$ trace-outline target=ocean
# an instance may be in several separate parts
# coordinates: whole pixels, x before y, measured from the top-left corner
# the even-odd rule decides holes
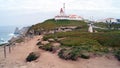
[[[14,26],[0,26],[0,44],[7,43],[8,41],[9,40],[13,37],[14,33],[16,27]]]

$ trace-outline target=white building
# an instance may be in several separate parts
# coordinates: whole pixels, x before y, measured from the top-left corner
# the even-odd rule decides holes
[[[69,15],[69,19],[72,20],[82,20],[84,19],[80,16],[74,15]]]
[[[88,30],[88,32],[93,33],[93,27],[90,23]]]
[[[85,20],[80,16],[72,14],[70,15],[66,15],[65,10],[65,5],[64,3],[63,8],[60,9],[59,15],[55,16],[55,20]]]
[[[118,22],[117,19],[113,18],[105,18],[107,19],[103,19],[96,21],[98,22],[109,23],[117,23]]]

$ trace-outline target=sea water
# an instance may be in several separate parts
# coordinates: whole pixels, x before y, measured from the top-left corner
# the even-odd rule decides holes
[[[0,26],[0,44],[7,43],[8,41],[9,40],[13,37],[14,33],[16,27],[14,26]]]

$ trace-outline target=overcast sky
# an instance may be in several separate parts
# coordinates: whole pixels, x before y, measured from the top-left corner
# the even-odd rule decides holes
[[[47,19],[52,18],[57,14],[59,14],[59,10],[63,5],[63,3],[66,3],[66,13],[69,14],[76,14],[88,19],[90,19],[92,16],[94,20],[110,17],[116,18],[120,18],[120,0],[0,0],[0,26],[7,25],[31,25],[36,23],[41,22]]]

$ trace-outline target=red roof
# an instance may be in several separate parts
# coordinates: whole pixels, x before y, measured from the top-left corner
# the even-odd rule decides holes
[[[60,13],[64,13],[63,9],[61,7]]]

